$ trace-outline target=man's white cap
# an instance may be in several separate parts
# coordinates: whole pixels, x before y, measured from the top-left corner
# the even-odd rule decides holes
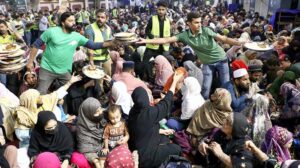
[[[242,69],[238,69],[233,72],[233,77],[235,78],[239,78],[248,74],[247,70],[244,68],[240,68]]]

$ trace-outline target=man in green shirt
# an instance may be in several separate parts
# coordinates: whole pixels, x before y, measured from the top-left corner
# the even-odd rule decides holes
[[[74,31],[75,22],[75,18],[73,14],[69,12],[66,12],[61,15],[60,24],[58,27],[50,28],[43,33],[40,38],[36,40],[34,44],[30,54],[30,58],[27,65],[27,70],[30,71],[33,69],[33,62],[38,50],[41,46],[45,44],[46,48],[43,54],[41,64],[41,68],[39,72],[39,78],[38,89],[42,94],[46,94],[48,89],[52,82],[56,79],[63,84],[70,80],[72,70],[72,66],[73,58],[76,48],[80,46],[84,46],[91,49],[99,49],[109,47],[118,43],[114,41],[107,42],[95,43],[93,41],[86,38],[78,33]]]
[[[191,47],[195,52],[199,59],[203,64],[203,78],[202,94],[206,100],[209,98],[213,77],[213,73],[218,72],[220,82],[222,86],[229,81],[230,77],[229,72],[229,67],[225,51],[216,41],[218,41],[232,45],[242,45],[242,43],[230,38],[214,33],[210,28],[201,26],[201,18],[199,14],[191,12],[187,16],[187,23],[190,29],[171,37],[150,39],[141,39],[137,44],[145,44],[143,43],[152,44],[163,44],[175,42],[180,41],[185,43]]]

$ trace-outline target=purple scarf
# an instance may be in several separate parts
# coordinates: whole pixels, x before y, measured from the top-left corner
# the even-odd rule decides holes
[[[291,156],[289,151],[287,147],[284,146],[289,143],[293,140],[293,134],[286,129],[281,127],[275,126],[274,126],[268,130],[265,136],[265,140],[263,143],[261,148],[263,152],[264,152],[267,154],[274,154],[277,158],[279,162],[283,162],[291,159]]]

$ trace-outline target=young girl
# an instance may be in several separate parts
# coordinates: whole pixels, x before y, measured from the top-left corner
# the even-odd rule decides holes
[[[109,151],[118,146],[118,145],[127,144],[129,137],[128,131],[127,129],[124,121],[121,121],[121,107],[118,105],[111,105],[109,108],[108,112],[108,116],[109,122],[106,126],[104,130],[104,137],[103,135],[104,143],[104,149],[103,147],[102,152],[105,156],[106,155],[110,152]]]

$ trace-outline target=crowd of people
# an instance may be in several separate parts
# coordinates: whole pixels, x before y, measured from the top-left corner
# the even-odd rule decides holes
[[[62,12],[57,8],[52,11],[45,11],[21,13],[9,11],[0,14],[0,45],[16,43],[29,51],[23,56],[28,58],[27,64],[21,72],[10,74],[6,73],[0,74],[0,167],[7,168],[60,168],[74,167],[85,168],[118,168],[156,168],[173,162],[211,168],[229,167],[266,168],[291,168],[300,166],[300,129],[299,125],[300,109],[300,28],[286,26],[279,30],[274,30],[267,17],[240,8],[233,12],[228,10],[227,4],[220,3],[216,6],[196,3],[172,6],[164,1],[139,6],[120,8],[114,8],[108,11],[104,9],[68,9]],[[133,32],[140,38],[136,42],[124,43],[115,39],[113,35],[120,32]],[[83,73],[84,66],[92,69],[100,67],[106,74],[100,79],[91,79]],[[264,42],[272,47],[264,52],[247,49],[244,45],[249,42]]]

